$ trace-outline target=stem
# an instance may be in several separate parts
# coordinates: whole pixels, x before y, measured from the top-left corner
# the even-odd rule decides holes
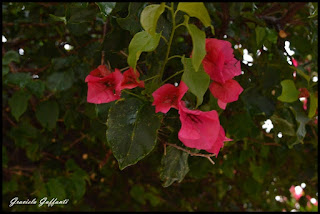
[[[169,56],[168,61],[174,58],[183,58],[179,55],[175,55],[170,57]]]
[[[169,41],[168,46],[168,47],[165,60],[164,61],[162,68],[160,72],[160,80],[162,80],[163,75],[166,63],[168,62],[169,55],[172,42],[175,30],[176,25],[175,20],[175,14],[177,14],[173,12],[174,8],[173,2],[171,2],[171,9],[168,10],[170,10],[172,15],[172,19],[173,25],[172,30]]]
[[[122,90],[122,91],[127,93],[128,94],[132,95],[140,99],[144,100],[146,99],[140,96],[130,92],[126,90]]]
[[[153,79],[159,76],[160,75],[155,75],[155,76],[148,78],[142,81],[144,81],[145,82]]]
[[[193,156],[197,156],[206,158],[213,164],[215,164],[210,157],[215,156],[215,154],[208,154],[194,153],[188,150],[178,146],[174,144],[169,143],[165,143],[163,144],[167,145],[177,148],[179,150],[186,152],[190,155]]]
[[[176,73],[169,77],[165,80],[162,82],[164,83],[175,76],[183,72],[185,70],[181,70],[177,72]]]
[[[168,42],[166,38],[162,35],[161,34],[161,38],[168,44]]]

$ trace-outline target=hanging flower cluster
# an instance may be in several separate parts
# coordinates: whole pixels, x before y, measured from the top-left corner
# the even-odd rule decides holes
[[[153,93],[154,100],[153,104],[156,108],[156,112],[167,113],[171,107],[179,110],[181,124],[181,128],[178,134],[178,138],[187,147],[206,150],[208,152],[218,155],[219,151],[223,146],[223,142],[233,140],[225,137],[225,132],[219,121],[218,113],[214,110],[206,112],[198,110],[191,110],[187,108],[185,102],[181,100],[188,88],[182,80],[177,88],[169,83],[162,86]],[[233,80],[233,77],[241,74],[240,63],[234,57],[230,42],[216,39],[206,39],[206,49],[207,53],[202,63],[205,71],[213,81],[209,87],[212,95],[218,99],[218,105],[223,109],[227,108],[225,104],[236,101],[243,90],[237,81]]]
[[[96,104],[107,103],[120,99],[122,89],[131,89],[136,87],[140,87],[144,88],[144,81],[139,80],[140,73],[136,72],[131,68],[130,68],[122,74],[119,69],[116,68],[114,72],[109,71],[105,65],[100,65],[87,76],[85,80],[88,84],[87,102]]]
[[[178,87],[171,84],[165,84],[152,93],[154,100],[152,104],[155,108],[155,112],[167,113],[172,108],[177,109],[180,116],[181,128],[178,134],[178,138],[185,146],[201,150],[205,150],[210,153],[217,155],[222,147],[224,142],[233,140],[226,137],[224,129],[220,124],[218,113],[214,110],[205,112],[198,110],[192,110],[187,108],[185,103],[182,99],[185,94],[188,90],[188,87],[182,80]],[[233,51],[230,42],[216,39],[206,39],[206,55],[202,62],[204,70],[210,77],[213,80],[209,87],[210,92],[218,100],[218,104],[221,109],[225,109],[228,103],[236,101],[243,90],[239,83],[232,78],[241,74],[240,63],[234,58]],[[120,98],[122,90],[138,87],[144,88],[144,81],[139,80],[140,73],[135,71],[131,67],[122,74],[118,68],[113,73],[107,69],[105,65],[100,65],[87,76],[85,80],[88,84],[88,93],[87,102],[98,104],[111,102]]]

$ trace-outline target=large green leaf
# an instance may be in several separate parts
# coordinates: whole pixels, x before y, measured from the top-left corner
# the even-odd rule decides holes
[[[200,66],[206,54],[205,43],[206,36],[204,32],[200,30],[193,24],[186,24],[187,28],[191,36],[193,45],[192,58],[192,62],[194,69],[197,72],[199,70],[199,66]]]
[[[208,12],[203,2],[180,2],[178,5],[177,10],[179,10],[187,13],[189,16],[198,18],[204,25],[206,27],[210,26],[212,30],[213,35],[214,33],[213,27],[211,24],[211,20]]]
[[[209,76],[204,70],[202,65],[201,64],[198,72],[196,72],[192,64],[192,62],[190,58],[184,58],[184,56],[181,60],[184,66],[184,72],[182,76],[182,80],[185,82],[189,89],[197,98],[197,106],[199,106],[203,101],[203,97],[209,86],[210,81],[210,77]]]
[[[99,7],[102,14],[106,17],[110,14],[115,7],[116,3],[117,2],[96,2],[96,3]]]
[[[51,130],[56,126],[56,122],[58,118],[59,114],[59,108],[58,104],[54,101],[46,101],[39,104],[36,110],[36,117],[43,127],[49,129],[47,130]]]
[[[16,91],[13,95],[9,100],[8,102],[11,109],[11,112],[17,121],[19,121],[20,116],[27,110],[28,102],[29,99],[31,95],[21,90],[20,91]]]
[[[136,68],[136,64],[142,52],[150,52],[154,50],[155,50],[158,45],[160,38],[161,34],[155,33],[154,35],[150,35],[147,31],[142,31],[136,34],[135,34],[131,41],[129,45],[129,52],[127,61],[130,67],[134,68],[135,69]]]
[[[136,163],[150,153],[156,144],[157,131],[160,127],[160,118],[155,113],[154,107],[151,106],[150,103],[146,103],[134,98],[130,98],[123,101],[118,102],[110,109],[107,122],[107,133],[106,131],[107,140],[111,148],[114,155],[118,161],[120,170]]]
[[[39,80],[32,80],[34,81],[30,81],[26,86],[29,91],[33,94],[37,96],[39,99],[42,96],[45,89],[45,85],[43,81]]]
[[[161,161],[160,177],[163,182],[164,180],[163,186],[166,187],[170,186],[174,181],[178,181],[180,183],[188,172],[189,171],[188,160],[188,153],[185,152],[177,149],[173,147],[169,146],[166,150],[166,155],[164,155]]]
[[[294,82],[292,80],[286,79],[288,80],[284,80],[281,82],[282,90],[282,94],[278,97],[278,101],[279,100],[283,102],[293,102],[297,100],[299,96],[299,92],[296,88]]]
[[[153,35],[156,33],[157,23],[160,16],[164,11],[165,7],[165,3],[164,2],[160,4],[153,4],[146,7],[144,9],[141,13],[140,20],[141,24],[145,31],[146,31],[150,34]]]

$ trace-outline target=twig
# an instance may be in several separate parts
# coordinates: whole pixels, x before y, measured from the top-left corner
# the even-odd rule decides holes
[[[194,153],[188,150],[178,146],[174,144],[169,143],[165,143],[163,144],[169,145],[178,149],[179,150],[181,150],[188,153],[189,155],[194,156],[204,157],[208,159],[212,164],[215,164],[210,157],[215,156],[215,154],[208,154]]]
[[[81,137],[77,139],[72,143],[70,144],[69,148],[73,147],[74,145],[78,143],[83,139],[87,137],[87,135],[81,133]]]

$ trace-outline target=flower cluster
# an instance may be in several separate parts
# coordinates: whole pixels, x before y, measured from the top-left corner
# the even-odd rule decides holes
[[[152,104],[155,106],[155,112],[167,113],[172,108],[177,109],[180,116],[181,128],[178,134],[178,138],[187,147],[205,150],[210,153],[217,155],[223,146],[225,141],[232,141],[225,136],[225,132],[223,128],[220,124],[218,113],[214,110],[205,112],[198,110],[191,110],[186,107],[186,103],[182,99],[184,95],[188,90],[188,87],[182,80],[178,87],[171,84],[165,84],[152,93],[154,100]],[[209,87],[210,91],[215,98],[217,98],[219,107],[225,110],[227,103],[236,101],[243,90],[239,83],[232,78],[241,74],[240,63],[234,57],[230,42],[216,39],[206,39],[206,55],[202,62],[204,70],[210,77],[213,80]],[[111,102],[120,98],[122,89],[131,89],[136,87],[140,87],[144,88],[144,81],[139,80],[139,73],[130,68],[122,74],[118,68],[113,73],[107,69],[105,65],[100,65],[87,76],[85,80],[88,84],[87,102],[98,104]]]
[[[205,71],[210,77],[214,81],[210,84],[209,88],[213,96],[218,99],[218,104],[221,109],[225,109],[227,104],[228,103],[236,101],[243,90],[237,81],[233,80],[232,78],[241,74],[240,62],[234,58],[233,51],[232,47],[230,42],[222,40],[212,38],[210,39],[206,39],[206,55],[202,62]]]
[[[219,151],[223,146],[223,142],[232,140],[225,136],[225,132],[219,121],[218,113],[214,110],[206,112],[198,110],[191,110],[187,108],[185,102],[181,100],[188,88],[182,80],[177,88],[169,83],[162,86],[153,93],[154,100],[153,104],[156,108],[156,112],[167,113],[171,107],[178,109],[181,123],[181,128],[178,134],[179,140],[187,147],[206,150],[208,152],[218,155]],[[241,74],[240,63],[234,58],[233,51],[229,42],[216,39],[206,39],[206,49],[207,53],[202,63],[205,71],[213,81],[210,86],[209,89],[213,96],[217,98],[219,107],[225,110],[227,103],[236,101],[243,90],[237,81],[233,80],[233,77]]]
[[[92,103],[98,104],[111,102],[115,100],[120,99],[122,89],[131,89],[136,87],[140,87],[144,88],[144,81],[140,81],[139,78],[140,75],[139,72],[135,72],[131,67],[122,74],[119,69],[116,68],[114,72],[109,71],[105,65],[101,65],[89,73],[85,80],[88,84],[87,102]]]

